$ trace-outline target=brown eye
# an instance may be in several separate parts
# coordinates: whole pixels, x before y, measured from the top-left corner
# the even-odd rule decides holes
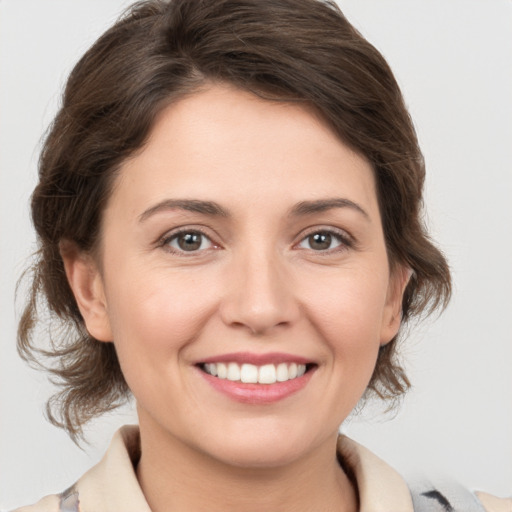
[[[212,247],[212,243],[207,236],[200,232],[196,231],[187,231],[173,235],[166,243],[171,249],[177,252],[192,252],[207,249]]]
[[[328,231],[319,231],[310,234],[300,242],[299,247],[315,251],[326,251],[334,249],[342,245],[347,245],[342,236]]]
[[[326,250],[331,247],[332,237],[329,233],[316,233],[309,236],[308,240],[310,248],[314,250]]]
[[[179,235],[177,239],[178,244],[181,249],[187,251],[193,251],[198,250],[201,246],[202,238],[202,234],[192,233],[184,233],[186,234]]]

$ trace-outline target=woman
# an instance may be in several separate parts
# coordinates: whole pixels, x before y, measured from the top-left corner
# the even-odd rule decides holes
[[[419,217],[424,168],[415,135],[394,79],[382,58],[331,6],[307,1],[295,2],[198,2],[148,3],[135,8],[90,50],[70,75],[63,105],[42,151],[39,184],[33,196],[33,216],[41,246],[41,257],[35,270],[33,293],[20,325],[20,348],[29,359],[35,353],[30,338],[36,317],[35,304],[41,293],[69,331],[61,338],[65,346],[55,350],[64,389],[52,420],[77,437],[86,420],[117,405],[131,391],[136,399],[141,431],[126,428],[114,440],[105,460],[65,493],[48,498],[40,507],[89,510],[199,510],[216,507],[220,510],[408,510],[413,502],[405,484],[387,467],[376,480],[390,482],[386,493],[364,479],[380,462],[346,439],[337,441],[337,429],[364,394],[396,399],[409,383],[394,357],[401,323],[448,300],[450,284],[446,261],[426,236]],[[414,498],[440,503],[439,493]],[[197,482],[208,489],[198,495]]]

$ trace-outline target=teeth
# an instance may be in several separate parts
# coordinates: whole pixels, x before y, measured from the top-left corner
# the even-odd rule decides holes
[[[276,382],[276,369],[275,365],[271,364],[266,364],[268,365],[261,366],[258,373],[258,382],[262,384],[272,384]]]
[[[227,379],[233,381],[239,381],[241,376],[241,374],[240,367],[235,363],[229,363],[227,369]]]
[[[250,364],[242,364],[240,372],[240,378],[241,382],[246,383],[258,383],[258,367],[254,365]],[[236,364],[235,362],[230,364]]]
[[[277,382],[283,382],[300,377],[306,372],[306,365],[293,363],[268,364],[260,366],[249,364],[244,364],[240,365],[234,362],[227,363],[208,363],[203,366],[204,371],[209,374],[218,378],[233,381],[239,381],[246,383],[273,384]]]
[[[206,372],[210,374],[210,375],[217,376],[217,365],[215,364],[206,364],[205,367]]]
[[[222,363],[219,363],[215,366],[217,366],[217,374],[218,378],[225,379],[227,378],[227,368],[226,364]]]
[[[290,372],[287,364],[285,363],[281,363],[277,366],[276,371],[276,380],[279,382],[283,382],[288,380],[293,377],[290,376]],[[294,362],[293,365],[295,365],[296,366]]]

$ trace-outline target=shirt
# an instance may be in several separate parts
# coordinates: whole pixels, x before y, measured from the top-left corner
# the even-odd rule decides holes
[[[58,495],[47,496],[34,505],[18,508],[16,512],[151,512],[138,482],[134,468],[140,457],[140,442],[138,426],[123,426],[116,432],[106,453],[99,463],[89,470],[69,489]],[[338,454],[355,478],[359,496],[360,512],[414,512],[412,497],[407,483],[394,469],[366,448],[345,436],[340,435],[337,445]],[[512,512],[512,499],[499,498],[483,493],[476,493],[486,512]]]

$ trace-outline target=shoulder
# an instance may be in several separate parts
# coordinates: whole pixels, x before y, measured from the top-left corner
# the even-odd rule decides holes
[[[60,506],[60,499],[58,495],[51,495],[43,498],[35,504],[21,507],[14,510],[13,512],[59,512]]]
[[[476,495],[484,507],[486,512],[512,512],[512,497],[508,498],[500,498],[489,494],[484,492],[475,492]]]
[[[447,511],[452,512],[512,512],[512,498],[499,498],[486,493],[478,492],[473,493],[468,489],[455,481],[446,479],[438,480],[430,480],[427,479],[410,484],[411,493],[414,505],[414,512],[443,512]]]
[[[134,468],[140,455],[140,449],[139,432],[137,426],[125,426],[116,432],[107,451],[101,461],[84,474],[72,487],[60,494],[45,497],[35,504],[17,509],[12,512],[99,512],[151,512],[138,483]]]
[[[50,495],[45,497],[33,505],[25,506],[12,511],[15,512],[80,512],[79,501],[79,495],[75,485],[63,492],[57,495]]]
[[[338,455],[343,465],[352,475],[359,494],[361,512],[417,512],[512,512],[512,498],[500,498],[481,492],[473,493],[454,482],[424,480],[413,483],[407,482],[392,467],[366,448],[345,436],[340,436],[337,445]]]

